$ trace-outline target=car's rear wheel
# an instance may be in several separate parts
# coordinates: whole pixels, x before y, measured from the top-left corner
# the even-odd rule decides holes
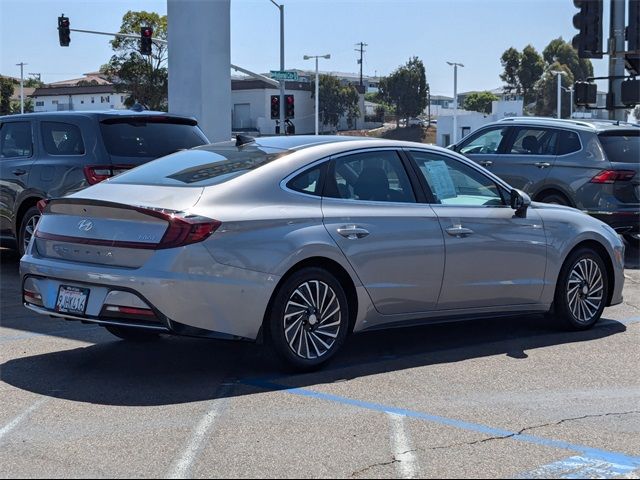
[[[18,233],[18,249],[21,256],[25,253],[30,242],[35,232],[36,227],[41,215],[37,207],[34,206],[28,209],[22,219]]]
[[[635,233],[631,234],[624,234],[623,236],[627,243],[631,246],[636,248],[640,248],[640,233]]]
[[[574,252],[568,257],[563,266],[557,283],[554,301],[555,313],[563,323],[565,327],[575,330],[584,330],[590,328],[599,320],[606,305],[608,290],[608,283],[607,272],[602,258],[594,251],[584,247]]]
[[[553,192],[542,194],[537,201],[544,203],[554,204],[566,206],[570,206],[570,203],[567,198],[563,195],[559,193]]]
[[[269,340],[273,350],[286,365],[297,370],[312,370],[329,360],[340,349],[346,338],[349,326],[349,312],[347,298],[340,283],[332,274],[321,268],[311,267],[296,272],[282,284],[276,293],[268,318],[269,324]]]
[[[142,329],[116,325],[105,325],[105,328],[112,334],[124,340],[139,342],[145,342],[155,340],[159,338],[159,333],[153,331]]]

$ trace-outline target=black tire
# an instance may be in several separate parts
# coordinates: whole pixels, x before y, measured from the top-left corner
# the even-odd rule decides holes
[[[349,311],[347,298],[340,283],[332,274],[321,268],[311,267],[296,272],[281,285],[276,293],[270,309],[266,316],[269,345],[286,367],[299,371],[307,371],[314,370],[334,356],[346,339],[349,329]],[[327,317],[322,319],[323,313]]]
[[[562,323],[565,328],[572,330],[585,330],[590,328],[599,320],[606,305],[608,294],[608,280],[606,267],[601,257],[594,251],[588,248],[581,248],[572,253],[566,260],[559,275],[554,298],[554,314]]]
[[[114,325],[104,325],[105,328],[112,334],[124,340],[138,342],[146,342],[156,340],[159,338],[159,333],[152,331],[138,328]]]
[[[567,206],[571,206],[571,204],[567,198],[563,195],[559,193],[550,192],[543,195],[539,197],[537,201],[543,203],[547,203],[560,205]]]
[[[20,256],[24,255],[26,248],[30,239],[33,234],[33,229],[41,215],[37,207],[33,206],[26,211],[20,223],[20,226],[18,232],[18,249]]]
[[[640,247],[640,234],[636,233],[634,234],[624,234],[623,237],[628,244],[628,245],[637,249],[639,249]]]

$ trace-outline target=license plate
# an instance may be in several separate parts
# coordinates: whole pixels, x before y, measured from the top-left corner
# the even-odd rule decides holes
[[[84,315],[86,309],[88,296],[91,289],[72,286],[61,285],[59,288],[55,310],[64,313],[71,313]]]

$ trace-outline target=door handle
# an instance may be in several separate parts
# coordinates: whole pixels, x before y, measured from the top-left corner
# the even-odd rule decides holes
[[[26,170],[20,169],[14,169],[12,173],[17,176],[21,176],[26,174],[27,172]]]
[[[463,227],[460,225],[455,225],[445,229],[446,231],[450,236],[454,236],[458,238],[463,238],[468,236],[474,233],[473,230]]]
[[[363,238],[369,235],[371,233],[365,229],[355,226],[344,226],[337,229],[337,233],[342,236],[350,240],[353,240]]]
[[[480,161],[479,164],[484,167],[489,167],[493,165],[493,162],[488,160],[484,160],[486,161]]]
[[[551,164],[547,162],[538,162],[534,164],[534,165],[542,169],[547,168],[551,166]]]

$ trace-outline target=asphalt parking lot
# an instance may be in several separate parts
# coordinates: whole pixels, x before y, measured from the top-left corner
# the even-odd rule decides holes
[[[387,331],[354,336],[335,360],[320,372],[302,375],[284,375],[259,346],[184,338],[166,338],[151,344],[126,345],[101,328],[35,315],[21,306],[17,255],[1,250],[0,389],[0,477],[363,477],[426,477],[615,478],[640,478],[640,253],[628,248],[624,304],[606,309],[602,321],[589,332],[568,333],[557,330],[552,319],[534,316]]]

